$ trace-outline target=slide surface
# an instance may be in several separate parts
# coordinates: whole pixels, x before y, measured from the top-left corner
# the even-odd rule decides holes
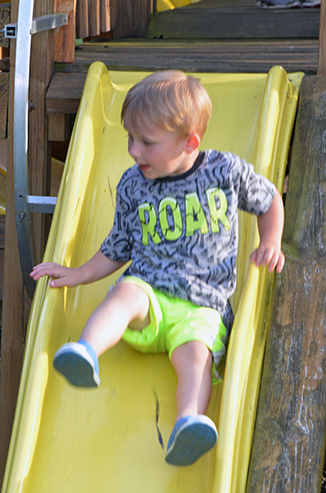
[[[199,2],[201,0],[157,0],[157,12],[159,12],[167,10],[171,10],[177,8],[182,7],[195,3]]]
[[[77,339],[88,316],[103,297],[114,279],[106,279],[92,285],[53,290],[48,287],[48,279],[39,280],[34,299],[29,323],[23,370],[3,489],[3,493],[131,493],[205,493],[245,493],[264,347],[269,324],[275,276],[248,264],[249,255],[258,243],[256,219],[241,213],[238,267],[238,289],[232,301],[235,313],[235,320],[226,358],[220,370],[224,377],[222,383],[214,386],[208,414],[216,423],[219,434],[218,446],[192,466],[181,468],[170,466],[164,462],[164,450],[174,423],[176,378],[167,355],[144,355],[132,350],[123,341],[100,358],[101,387],[96,390],[77,390],[67,384],[52,368],[52,357],[61,344]],[[95,253],[112,225],[115,199],[115,188],[123,171],[133,163],[127,151],[127,135],[120,123],[120,109],[127,90],[146,73],[108,72],[103,64],[96,62],[89,69],[68,155],[44,260],[77,266]],[[213,114],[201,147],[233,152],[255,164],[256,170],[270,178],[282,190],[286,162],[302,73],[287,75],[281,67],[274,67],[269,74],[196,74],[209,92],[213,103]]]

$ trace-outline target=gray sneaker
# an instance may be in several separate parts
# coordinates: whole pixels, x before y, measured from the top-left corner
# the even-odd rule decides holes
[[[88,350],[83,343],[77,342],[70,342],[63,345],[56,353],[53,360],[53,367],[67,379],[70,384],[76,387],[90,388],[99,386],[100,382],[98,364],[98,360],[95,352],[88,344]],[[89,353],[90,349],[92,354]]]
[[[319,0],[301,0],[301,6],[304,7],[320,7],[321,3],[321,1]]]
[[[256,0],[256,5],[262,8],[275,9],[283,9],[281,8],[288,9],[298,7],[300,7],[302,1],[298,0]]]
[[[270,9],[283,9],[281,8],[287,9],[299,7],[320,7],[321,0],[256,0],[256,4],[258,7]]]

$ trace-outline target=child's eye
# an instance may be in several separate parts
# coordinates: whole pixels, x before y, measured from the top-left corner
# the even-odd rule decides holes
[[[152,142],[151,142],[144,140],[143,139],[143,143],[145,146],[149,146],[152,145]]]

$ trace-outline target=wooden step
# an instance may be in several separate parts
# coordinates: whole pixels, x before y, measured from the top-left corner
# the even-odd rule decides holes
[[[182,39],[188,38],[195,39],[292,39],[298,38],[305,39],[317,39],[319,35],[319,26],[320,8],[277,9],[273,10],[260,8],[255,4],[254,0],[239,0],[227,2],[223,0],[202,0],[204,1],[184,7],[155,14],[151,16],[147,32],[147,38]]]
[[[302,71],[308,74],[315,75],[317,70],[318,52],[318,40],[252,41],[213,42],[209,41],[182,41],[176,42],[160,40],[152,41],[135,41],[129,42],[85,43],[76,50],[75,63],[56,66],[61,71],[54,74],[47,93],[47,112],[53,114],[57,113],[73,114],[77,112],[88,68],[93,61],[99,60],[106,64],[110,70],[146,70],[151,71],[163,69],[178,69],[190,72],[252,73],[267,73],[273,65],[282,65],[288,73]]]

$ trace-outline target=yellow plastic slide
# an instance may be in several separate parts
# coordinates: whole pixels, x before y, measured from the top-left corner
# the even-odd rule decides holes
[[[171,10],[177,8],[183,7],[191,4],[199,2],[201,0],[157,0],[157,11],[159,12],[167,10]]]
[[[29,323],[25,358],[12,437],[2,493],[205,493],[245,493],[263,354],[269,324],[274,282],[274,275],[250,265],[248,259],[258,240],[256,219],[248,215],[240,215],[239,279],[238,288],[233,301],[235,320],[226,360],[220,370],[224,376],[223,383],[214,386],[208,413],[219,429],[218,446],[192,466],[177,468],[164,463],[164,453],[176,413],[175,402],[176,378],[167,355],[143,355],[131,349],[123,341],[100,358],[101,387],[96,390],[77,390],[70,386],[52,368],[52,357],[61,344],[77,339],[88,316],[105,295],[114,279],[110,278],[92,285],[51,290],[45,277],[38,282]],[[115,199],[115,188],[123,171],[133,163],[127,151],[127,135],[120,122],[120,110],[126,91],[146,73],[110,72],[99,62],[95,62],[89,70],[73,134],[45,255],[45,260],[76,267],[95,253],[112,225]],[[201,148],[209,147],[234,152],[254,163],[258,172],[265,174],[282,189],[286,162],[302,73],[288,74],[280,67],[274,67],[269,74],[196,74],[210,94],[213,104],[213,114]]]

